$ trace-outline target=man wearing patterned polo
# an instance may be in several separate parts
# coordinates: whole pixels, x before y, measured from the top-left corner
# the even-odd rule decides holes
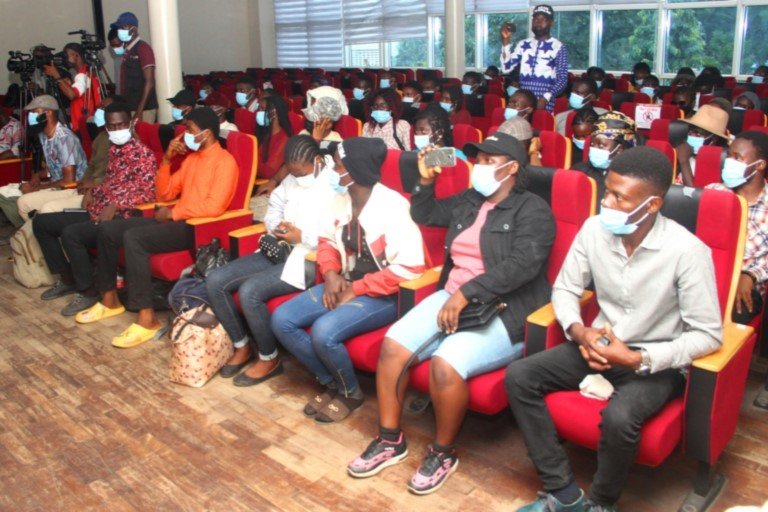
[[[534,37],[521,40],[513,50],[510,40],[515,30],[513,24],[505,24],[500,31],[502,39],[501,62],[503,74],[509,74],[516,66],[520,65],[520,87],[532,91],[538,99],[538,108],[553,111],[555,98],[564,91],[568,83],[568,72],[569,64],[567,46],[549,34],[554,20],[554,11],[550,5],[537,5],[533,10],[531,27]]]

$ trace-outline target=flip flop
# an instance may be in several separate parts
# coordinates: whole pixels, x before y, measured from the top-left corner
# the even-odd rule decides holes
[[[112,345],[119,348],[131,348],[137,346],[153,339],[159,338],[162,334],[162,326],[155,329],[147,329],[135,323],[133,323],[118,336],[112,339]]]
[[[124,305],[117,308],[108,308],[100,302],[98,302],[89,308],[78,313],[75,317],[75,322],[82,324],[87,324],[97,322],[110,317],[118,316],[126,311]]]

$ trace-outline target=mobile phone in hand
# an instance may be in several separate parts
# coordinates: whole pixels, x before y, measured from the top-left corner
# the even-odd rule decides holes
[[[452,146],[447,148],[437,148],[426,154],[424,162],[427,167],[452,167],[456,165],[456,150]]]
[[[284,235],[288,233],[288,230],[283,228],[275,228],[274,232],[278,234]]]
[[[603,336],[598,340],[598,344],[601,346],[606,347],[609,345],[610,345],[610,339],[604,336]]]

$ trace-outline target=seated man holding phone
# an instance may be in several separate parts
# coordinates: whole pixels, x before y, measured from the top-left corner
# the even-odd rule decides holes
[[[717,350],[723,333],[712,259],[709,248],[688,230],[659,213],[672,178],[671,164],[662,153],[647,146],[625,150],[613,159],[606,177],[600,215],[587,220],[574,241],[553,287],[552,301],[557,319],[571,341],[508,365],[505,385],[513,413],[545,490],[538,500],[521,508],[517,512],[614,511],[638,449],[642,424],[685,389],[686,369],[694,359]],[[549,392],[579,389],[580,382],[594,372],[602,375],[616,391],[603,393],[611,400],[602,412],[601,435],[598,451],[598,466],[588,498],[578,486],[544,400]],[[584,326],[579,301],[589,283],[593,281],[600,312],[590,326]]]

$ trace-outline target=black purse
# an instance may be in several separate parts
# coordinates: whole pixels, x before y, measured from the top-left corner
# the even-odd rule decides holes
[[[226,265],[229,261],[230,257],[228,252],[221,246],[220,239],[213,237],[210,244],[199,247],[196,253],[195,262],[192,274],[204,280],[210,272],[215,269]]]
[[[287,260],[292,250],[292,246],[288,242],[281,240],[270,234],[264,234],[259,241],[259,249],[262,254],[275,264],[285,263]]]

